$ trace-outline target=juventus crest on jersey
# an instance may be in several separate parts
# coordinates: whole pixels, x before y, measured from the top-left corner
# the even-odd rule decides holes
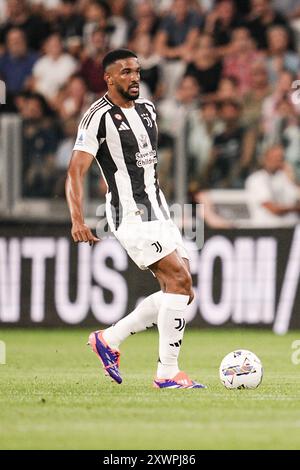
[[[115,105],[105,96],[94,103],[84,115],[79,125],[77,137],[74,149],[84,151],[93,155],[99,166],[107,185],[106,204],[107,217],[110,227],[113,231],[118,228],[123,218],[128,215],[135,214],[139,215],[143,221],[160,220],[165,220],[170,218],[169,210],[163,194],[159,187],[157,172],[157,135],[156,114],[154,106],[150,101],[143,99],[136,99],[132,108],[122,108]]]

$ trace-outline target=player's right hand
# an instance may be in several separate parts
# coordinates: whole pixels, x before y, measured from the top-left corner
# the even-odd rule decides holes
[[[80,223],[73,223],[71,232],[73,240],[77,243],[80,242],[89,242],[90,245],[93,245],[95,243],[100,241],[100,239],[94,236],[90,229],[86,224]]]

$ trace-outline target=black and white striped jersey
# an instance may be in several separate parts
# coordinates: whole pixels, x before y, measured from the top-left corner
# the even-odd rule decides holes
[[[132,108],[122,108],[114,105],[106,95],[94,103],[84,115],[79,125],[77,137],[74,149],[88,152],[94,156],[100,168],[107,185],[106,202],[106,209],[107,219],[112,230],[116,230],[125,216],[133,214],[137,214],[143,221],[158,220],[165,220],[170,218],[169,210],[164,196],[159,186],[157,171],[157,131],[155,107],[150,101],[143,99],[136,99]]]

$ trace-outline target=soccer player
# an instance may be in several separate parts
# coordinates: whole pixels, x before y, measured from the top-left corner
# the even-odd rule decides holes
[[[107,220],[114,235],[140,269],[149,269],[158,280],[161,290],[144,299],[134,311],[107,329],[90,333],[89,343],[102,362],[106,375],[110,375],[114,381],[121,384],[119,344],[130,335],[144,330],[157,324],[159,335],[159,357],[156,377],[152,385],[158,388],[203,388],[204,386],[191,380],[185,372],[179,370],[178,358],[185,328],[185,310],[194,297],[187,253],[184,247],[180,232],[171,219],[167,204],[159,185],[157,174],[157,131],[155,106],[149,101],[139,97],[140,67],[137,56],[131,51],[124,49],[110,51],[103,59],[104,78],[107,84],[108,92],[91,106],[80,122],[77,137],[69,167],[66,185],[66,194],[72,221],[72,237],[75,242],[88,242],[92,244],[99,241],[84,222],[82,203],[84,177],[94,158],[95,159],[107,184],[106,205]]]

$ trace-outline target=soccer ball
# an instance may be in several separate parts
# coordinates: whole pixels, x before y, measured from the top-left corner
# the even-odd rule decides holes
[[[224,386],[229,389],[253,389],[259,386],[263,377],[263,369],[262,364],[258,357],[253,353],[247,350],[240,349],[227,354],[222,361],[219,370],[220,379]]]

